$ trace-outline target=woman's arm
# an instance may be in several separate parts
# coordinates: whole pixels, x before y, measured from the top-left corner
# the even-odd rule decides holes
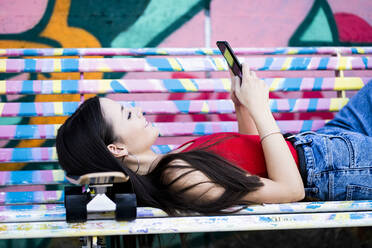
[[[240,84],[240,78],[236,76],[234,78],[234,76],[230,70],[231,84],[231,86],[230,97],[234,104],[237,122],[238,122],[238,132],[242,134],[251,135],[258,135],[258,132],[256,126],[247,109],[244,105],[240,103],[239,99],[236,97],[235,92],[236,84]]]
[[[254,72],[250,71],[247,65],[243,65],[243,81],[241,86],[236,83],[235,94],[241,103],[246,107],[256,126],[261,139],[268,175],[268,179],[261,178],[264,185],[256,191],[251,193],[246,196],[246,200],[257,202],[272,203],[289,202],[301,200],[304,196],[304,189],[302,180],[299,171],[287,144],[281,133],[271,112],[269,104],[269,88],[264,81],[258,79]]]

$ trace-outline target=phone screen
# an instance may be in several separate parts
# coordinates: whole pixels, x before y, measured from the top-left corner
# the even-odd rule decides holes
[[[217,43],[216,43],[222,54],[226,60],[228,65],[234,74],[235,76],[239,76],[241,80],[242,78],[242,67],[240,63],[235,55],[228,42],[226,41],[217,41]]]

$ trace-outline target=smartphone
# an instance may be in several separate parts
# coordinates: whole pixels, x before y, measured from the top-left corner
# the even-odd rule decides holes
[[[235,55],[228,42],[226,41],[217,41],[216,44],[219,49],[226,60],[228,65],[232,71],[235,76],[239,76],[240,79],[242,79],[242,66],[239,61]]]

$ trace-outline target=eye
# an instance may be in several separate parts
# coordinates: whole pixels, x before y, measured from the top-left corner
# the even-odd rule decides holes
[[[131,113],[133,112],[128,112],[128,119],[132,118],[131,117]]]

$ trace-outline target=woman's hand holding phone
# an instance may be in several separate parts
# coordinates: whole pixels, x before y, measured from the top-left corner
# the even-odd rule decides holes
[[[239,105],[239,103],[245,106],[252,117],[254,118],[265,113],[271,112],[269,104],[269,88],[267,84],[256,76],[255,72],[249,70],[249,66],[243,63],[242,83],[240,86],[240,80],[237,76],[232,79],[232,84],[231,97],[235,105]],[[234,96],[237,99],[233,99]]]

